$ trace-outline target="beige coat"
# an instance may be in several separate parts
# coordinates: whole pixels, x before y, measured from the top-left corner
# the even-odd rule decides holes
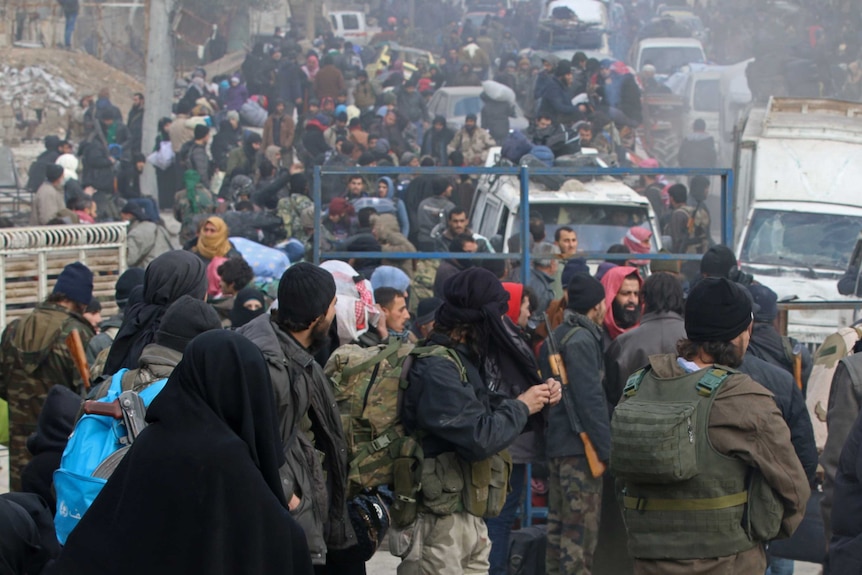
[[[461,151],[464,156],[465,165],[484,165],[489,150],[497,144],[487,130],[477,126],[472,135],[471,135],[463,128],[457,132],[448,146],[448,153],[450,154],[455,151]]]
[[[45,225],[61,211],[66,209],[64,193],[63,189],[58,189],[49,182],[45,181],[38,189],[33,198],[30,217],[29,225]]]
[[[393,214],[381,214],[372,217],[372,221],[375,234],[382,247],[382,251],[397,252],[415,252],[416,248],[409,241],[400,231],[397,219]],[[413,277],[413,266],[414,260],[385,260],[381,263],[402,269],[408,276]]]
[[[738,374],[729,378],[719,390],[710,413],[708,434],[713,447],[722,454],[740,459],[759,469],[765,479],[784,503],[784,514],[779,537],[790,536],[802,521],[810,491],[805,473],[791,443],[789,430],[770,392],[746,375]],[[733,556],[692,560],[635,560],[635,575],[751,575],[765,572],[766,564],[763,545],[758,546]],[[680,377],[685,373],[676,361],[676,354],[650,356],[653,372],[660,378]]]

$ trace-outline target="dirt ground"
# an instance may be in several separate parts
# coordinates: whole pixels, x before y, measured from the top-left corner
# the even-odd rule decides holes
[[[75,98],[79,99],[88,94],[96,94],[101,88],[106,87],[110,90],[111,101],[126,115],[131,103],[132,95],[136,92],[143,92],[144,86],[142,81],[85,53],[60,49],[40,48],[20,48],[15,47],[0,51],[0,69],[7,66],[19,69],[30,66],[38,66],[53,76],[62,78],[75,89]],[[56,107],[49,106],[41,124],[36,130],[35,137],[40,139],[49,134],[56,134],[59,128],[65,129],[68,122],[66,114]],[[27,110],[29,116],[34,112]],[[6,104],[0,100],[0,105]]]

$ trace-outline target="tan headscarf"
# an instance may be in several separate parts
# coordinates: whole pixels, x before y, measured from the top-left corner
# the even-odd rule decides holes
[[[226,223],[221,218],[213,216],[205,220],[200,226],[197,243],[193,250],[196,253],[209,260],[215,257],[223,257],[227,255],[231,248],[229,240],[229,229]],[[217,233],[211,236],[205,236],[201,233],[204,226],[208,223],[212,224],[216,227]]]

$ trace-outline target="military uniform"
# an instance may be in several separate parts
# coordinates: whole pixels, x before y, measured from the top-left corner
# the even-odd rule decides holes
[[[78,330],[85,348],[94,333],[88,322],[80,316],[59,305],[48,303],[39,304],[29,316],[13,322],[7,326],[0,343],[0,396],[8,401],[10,425],[10,481],[13,492],[21,489],[20,474],[31,458],[26,446],[27,437],[36,430],[37,419],[49,390],[54,385],[63,385],[77,392],[82,391],[83,383],[64,340],[74,330]]]
[[[313,201],[307,195],[299,193],[294,193],[286,197],[279,200],[277,206],[277,215],[283,220],[286,237],[298,240],[304,244],[308,241],[309,235],[306,230],[302,217],[303,212],[311,208],[313,212]]]
[[[598,541],[602,494],[602,478],[593,478],[586,459],[584,445],[577,431],[572,426],[566,403],[574,410],[578,421],[593,443],[600,460],[607,461],[610,453],[610,435],[607,405],[603,386],[604,372],[601,331],[597,325],[585,316],[567,309],[563,322],[554,332],[554,340],[559,347],[570,384],[562,389],[568,400],[549,408],[547,435],[547,452],[550,468],[548,511],[548,543],[546,561],[548,574],[589,575],[592,571],[593,557]],[[545,375],[552,375],[547,363],[547,354],[543,352],[542,368]]]
[[[423,459],[418,482],[412,482],[412,497],[402,492],[399,471],[395,471],[395,493],[400,502],[394,507],[393,522],[399,529],[410,523],[415,532],[408,549],[390,549],[403,559],[398,568],[398,575],[488,573],[488,558],[491,545],[483,518],[499,515],[505,501],[512,464],[506,448],[515,440],[526,424],[529,410],[523,402],[490,395],[476,365],[478,358],[463,345],[454,343],[445,336],[435,333],[429,339],[428,352],[418,355],[409,373],[401,414],[405,429],[420,440]],[[402,502],[408,499],[415,501],[411,514],[401,511]],[[396,541],[401,538],[397,528],[391,538]]]
[[[628,380],[624,397],[614,413],[611,470],[615,475],[629,537],[629,551],[635,559],[635,574],[710,574],[745,575],[765,572],[766,562],[762,542],[791,535],[802,519],[809,493],[808,481],[792,446],[789,431],[769,391],[744,374],[720,366],[689,372],[680,365],[675,354],[651,356],[649,372],[638,371]],[[651,435],[667,431],[660,449],[643,449],[647,444],[658,445]]]

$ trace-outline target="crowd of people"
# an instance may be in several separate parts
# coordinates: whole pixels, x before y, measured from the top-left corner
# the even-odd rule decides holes
[[[79,414],[83,390],[91,385],[90,398],[104,398],[113,384],[141,393],[153,385],[164,385],[146,412],[147,426],[58,551],[35,531],[26,536],[12,501],[0,499],[10,516],[0,522],[6,553],[15,548],[26,572],[40,572],[33,561],[55,573],[111,572],[117,561],[134,561],[133,572],[176,571],[217,560],[221,572],[269,571],[360,573],[388,527],[391,551],[402,556],[402,572],[507,572],[509,539],[527,480],[548,486],[547,565],[548,573],[651,572],[709,573],[719,563],[735,574],[766,571],[765,542],[791,534],[802,519],[819,460],[803,395],[812,360],[804,353],[800,373],[776,330],[776,294],[738,270],[731,251],[716,245],[705,253],[697,280],[690,286],[675,264],[655,261],[645,280],[637,267],[606,263],[595,278],[585,264],[565,266],[557,278],[556,259],[535,262],[537,280],[526,287],[480,265],[453,270],[434,296],[419,301],[416,315],[408,311],[416,287],[401,269],[380,265],[367,278],[346,262],[296,263],[283,272],[273,298],[256,289],[251,268],[238,256],[219,265],[220,296],[215,297],[205,250],[171,250],[153,260],[145,269],[131,268],[116,283],[121,315],[95,326],[86,314],[93,297],[93,272],[78,262],[64,268],[49,299],[5,330],[0,346],[1,396],[9,401],[12,490],[41,496],[24,502],[41,509],[42,518],[61,513],[65,495],[52,481]],[[356,493],[350,489],[360,433],[347,421],[335,376],[349,354],[384,352],[415,341],[402,398],[376,399],[397,407],[404,434],[418,443],[420,464],[407,478],[409,498],[397,472],[384,484]],[[673,450],[699,446],[693,479],[682,481],[653,441],[679,424],[677,412],[643,416],[664,403],[694,406]],[[84,379],[64,339],[74,329],[80,333],[92,363]],[[846,494],[843,464],[833,475],[836,515]],[[571,251],[577,240],[573,230],[561,230],[553,251]],[[764,508],[743,504],[756,475]],[[604,476],[594,471],[590,455],[611,468]],[[770,557],[771,573],[785,567],[779,557]],[[661,502],[689,501],[698,511]],[[197,533],[192,546],[183,532]]]
[[[607,251],[617,255],[597,265],[580,257],[577,225],[558,225],[550,238],[541,219],[530,220],[528,280],[516,263],[463,255],[520,250],[521,238],[482,237],[470,227],[477,179],[430,175],[421,168],[560,160],[593,149],[610,164],[660,168],[657,161],[637,155],[642,93],[655,87],[649,73],[638,75],[623,62],[641,27],[654,19],[656,6],[632,1],[615,14],[614,59],[597,60],[577,51],[570,60],[529,52],[540,3],[527,2],[463,27],[448,2],[416,31],[397,2],[385,2],[380,15],[390,42],[429,42],[435,55],[408,65],[393,47],[375,76],[365,70],[377,55],[326,34],[304,48],[283,34],[257,44],[236,73],[215,79],[196,69],[170,117],[159,119],[156,142],[142,142],[145,97],[137,93],[125,121],[106,88],[81,100],[65,138],[45,137],[45,152],[30,166],[31,226],[128,221],[127,269],[116,281],[117,316],[102,319],[91,270],[78,261],[63,268],[48,299],[4,330],[0,344],[0,397],[10,403],[10,495],[0,496],[0,564],[11,573],[57,573],[172,572],[362,573],[387,532],[390,551],[402,559],[398,573],[509,573],[510,539],[528,483],[547,491],[547,550],[542,552],[548,573],[792,573],[792,561],[767,551],[769,542],[793,535],[817,486],[818,453],[804,396],[813,361],[807,349],[777,332],[777,294],[739,270],[732,251],[710,237],[709,179],[698,175],[684,183],[643,175],[636,190],[649,201],[670,253],[703,255],[701,262],[639,259],[652,250],[651,231],[635,225]],[[74,520],[56,480],[77,443],[67,441],[81,419],[82,399],[110,401],[122,391],[149,397],[144,430],[130,444],[100,492]],[[830,572],[858,573],[857,464],[862,424],[853,423],[860,403],[853,355],[836,371],[834,421],[823,457]],[[480,86],[481,112],[463,114],[463,124],[428,112],[435,91],[452,86]],[[696,120],[678,156],[683,167],[715,167],[715,144]],[[729,58],[727,19],[713,7],[697,7],[705,22],[715,22],[710,49]],[[856,49],[851,32],[822,17],[816,37],[828,46],[840,37],[848,54]],[[370,418],[365,405],[394,417],[398,430],[356,427]],[[315,211],[311,187],[314,166],[344,168],[320,179],[322,212]],[[413,167],[409,174],[361,176],[350,167]],[[364,396],[344,398],[345,381],[368,371]],[[158,194],[141,193],[141,176],[148,163],[156,169]],[[441,252],[454,255],[441,260],[386,258],[386,253]],[[515,105],[531,122],[523,133],[510,130]],[[65,340],[77,331],[86,355],[77,358]],[[343,261],[326,257],[332,250],[369,254]],[[169,209],[180,226],[178,234],[163,221]],[[309,263],[316,243],[325,263]]]

